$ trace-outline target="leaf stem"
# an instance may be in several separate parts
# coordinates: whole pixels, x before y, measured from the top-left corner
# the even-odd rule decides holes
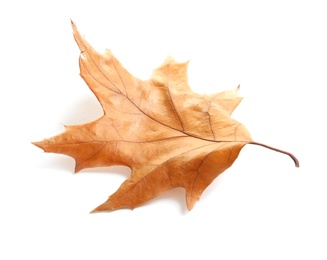
[[[299,167],[299,162],[297,158],[291,153],[275,148],[261,143],[255,142],[251,142],[248,144],[258,145],[275,151],[278,152],[285,154],[291,157],[291,158],[294,162],[296,167]]]

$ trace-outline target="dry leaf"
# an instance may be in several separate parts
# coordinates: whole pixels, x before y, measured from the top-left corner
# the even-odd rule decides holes
[[[108,49],[103,55],[95,51],[85,39],[79,33],[74,23],[72,23],[75,39],[81,51],[79,62],[80,68],[80,74],[98,99],[104,111],[104,115],[95,121],[81,125],[67,126],[65,132],[61,134],[34,144],[47,152],[60,153],[73,157],[76,162],[75,172],[90,167],[121,165],[125,165],[131,168],[132,174],[107,201],[96,208],[93,212],[118,209],[123,207],[134,208],[150,200],[163,192],[176,187],[185,187],[188,210],[192,209],[206,187],[221,173],[231,166],[244,146],[249,143],[263,145],[252,141],[250,134],[245,127],[230,116],[241,100],[237,93],[238,88],[233,90],[211,95],[201,95],[193,93],[188,84],[187,75],[187,63],[178,63],[172,58],[167,58],[165,62],[153,72],[153,76],[149,80],[143,81],[131,75],[120,63]],[[265,147],[290,155],[298,167],[298,162],[294,156],[286,152],[267,146]]]

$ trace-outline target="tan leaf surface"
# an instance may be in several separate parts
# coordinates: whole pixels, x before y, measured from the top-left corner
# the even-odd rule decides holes
[[[105,114],[95,121],[81,125],[67,126],[66,131],[61,134],[34,144],[47,152],[66,154],[74,158],[76,162],[75,172],[91,167],[119,165],[125,165],[131,168],[132,174],[105,203],[97,207],[94,211],[114,210],[120,208],[134,208],[152,199],[163,192],[176,187],[185,187],[187,205],[188,209],[192,209],[206,187],[221,173],[231,166],[245,144],[253,142],[249,133],[245,127],[230,116],[241,100],[237,93],[238,88],[220,93],[209,95],[201,95],[193,93],[188,84],[187,75],[187,69],[188,63],[179,63],[170,57],[158,68],[154,71],[152,76],[149,80],[143,81],[130,74],[113,55],[108,49],[103,55],[96,52],[77,30],[76,25],[72,23],[75,39],[81,51],[79,60],[80,74],[99,101]]]

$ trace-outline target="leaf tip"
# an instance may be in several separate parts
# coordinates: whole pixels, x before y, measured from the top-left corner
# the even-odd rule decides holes
[[[190,193],[192,192],[188,193],[187,192],[186,199],[186,203],[188,211],[191,211],[194,207],[196,203],[198,200],[198,198],[196,198]]]
[[[100,212],[96,209],[98,208],[93,209],[91,212],[90,210],[90,214],[96,213]]]
[[[106,203],[104,203],[100,205],[91,211],[89,212],[92,213],[96,213],[100,212],[112,210],[109,208],[108,207]]]
[[[31,144],[32,144],[43,150],[44,150],[43,145],[43,141],[40,141],[36,142],[31,142]]]
[[[76,29],[76,23],[71,19],[70,18],[71,24],[71,26],[74,28],[72,29]]]
[[[83,168],[83,166],[82,168],[76,160],[75,161],[75,165],[74,174],[76,174],[80,172]]]

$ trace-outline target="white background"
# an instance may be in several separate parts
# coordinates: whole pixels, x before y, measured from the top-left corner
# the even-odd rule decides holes
[[[327,46],[327,19],[325,1],[205,1],[122,1],[28,1],[1,1],[0,7],[1,151],[0,196],[0,259],[251,259],[327,259],[327,212],[326,128]],[[255,140],[292,152],[299,158],[302,167],[295,168],[291,159],[284,155],[256,146],[246,146],[232,167],[219,177],[207,189],[192,211],[186,211],[183,189],[172,190],[133,211],[125,209],[108,213],[88,214],[92,209],[106,200],[120,185],[130,172],[124,167],[86,169],[74,176],[74,160],[63,155],[47,154],[29,143],[63,132],[65,124],[84,123],[95,119],[102,114],[99,104],[79,75],[78,61],[79,51],[73,39],[70,18],[74,21],[87,40],[99,51],[109,48],[130,72],[142,79],[147,79],[169,54],[179,61],[190,60],[189,67],[190,86],[197,92],[213,93],[241,86],[240,94],[245,98],[232,116],[247,126]]]

